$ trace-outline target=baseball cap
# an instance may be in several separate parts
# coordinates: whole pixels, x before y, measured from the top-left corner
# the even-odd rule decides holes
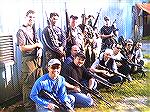
[[[79,19],[78,18],[77,16],[72,15],[69,17],[75,20]]]
[[[104,20],[107,21],[108,20],[109,22],[109,18],[106,16],[105,15]]]
[[[53,66],[51,65],[57,64],[61,65],[61,62],[57,59],[52,59],[48,62],[48,66]]]
[[[133,43],[132,39],[128,39],[127,41],[126,39],[126,43],[130,43],[133,44]]]
[[[79,52],[75,55],[84,59],[86,59],[86,58],[85,54],[81,51]]]
[[[109,53],[112,57],[113,53],[113,50],[108,48],[105,50],[106,55],[107,54]]]

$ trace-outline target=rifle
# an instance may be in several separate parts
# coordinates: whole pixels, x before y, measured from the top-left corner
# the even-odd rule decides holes
[[[129,79],[124,75],[120,73],[116,72],[115,72],[112,70],[99,64],[98,63],[98,67],[102,68],[102,69],[107,71],[111,74],[118,75],[124,78]]]
[[[102,84],[110,88],[111,88],[111,87],[113,84],[109,82],[105,79],[99,76],[95,73],[93,73],[90,71],[88,71],[92,77],[93,77],[97,80]]]
[[[85,9],[84,7],[84,14],[81,15],[82,21],[83,22],[79,25],[80,29],[81,27],[82,33],[84,33],[84,30],[86,25],[85,24],[86,20]]]
[[[46,90],[42,89],[39,94],[42,98],[49,99],[57,106],[54,106],[62,112],[69,112],[69,110],[74,110],[71,108],[62,103],[57,99],[50,93]],[[75,111],[73,111],[73,112],[74,112]]]
[[[100,94],[99,91],[95,90],[92,90],[90,89],[86,86],[84,86],[74,79],[72,77],[68,76],[67,75],[68,78],[76,83],[83,89],[88,93],[89,93],[94,96],[98,98],[99,99],[103,100],[104,102],[110,106],[112,105],[104,99]],[[82,100],[82,99],[81,98],[81,100]]]
[[[130,62],[125,54],[122,53],[125,58],[121,57],[121,60],[115,60],[117,61],[122,63],[122,64],[126,63],[132,66],[142,67],[140,68],[144,67],[143,66],[139,64],[133,63],[135,62]],[[124,46],[125,46],[125,41],[123,37],[124,36],[120,36],[118,39],[120,44],[121,44],[123,49],[126,54],[128,54],[127,51]],[[135,41],[131,50],[132,55],[133,53],[134,47],[136,42]],[[134,56],[133,55],[133,57],[134,57]]]
[[[65,5],[65,10],[66,24],[66,32],[67,42],[70,42],[71,45],[75,44],[75,41],[74,41],[72,33],[69,19],[67,10],[66,6],[66,2]]]
[[[127,58],[123,58],[122,56],[121,60],[115,60],[121,62],[123,65],[123,61],[124,62],[132,66],[142,67],[140,68],[144,67],[143,66],[139,64],[137,64],[133,62],[128,61],[128,59]]]
[[[100,14],[102,7],[99,11],[94,23],[92,27],[94,29],[97,23],[99,17],[99,13]]]
[[[59,47],[61,43],[62,42],[59,42],[56,38],[57,35],[56,35],[51,22],[48,17],[46,11],[45,12],[47,20],[48,28],[47,27],[48,33],[48,37],[50,38],[45,38],[47,37],[43,36],[43,38],[42,38],[45,45],[51,50],[55,52],[59,55],[59,57],[63,58],[65,55],[65,54],[62,47]],[[49,44],[49,41],[52,41],[50,43],[52,44],[52,48]],[[55,50],[53,48],[54,46]]]

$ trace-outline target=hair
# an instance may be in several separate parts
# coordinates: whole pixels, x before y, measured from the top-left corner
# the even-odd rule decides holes
[[[52,18],[54,16],[58,16],[59,17],[58,13],[52,12],[54,13],[50,13],[50,18]]]
[[[86,59],[86,58],[85,54],[81,51],[79,52],[74,56],[76,57],[80,57],[84,59]]]
[[[30,14],[34,14],[36,12],[32,10],[28,10],[26,13],[26,17],[27,16]]]

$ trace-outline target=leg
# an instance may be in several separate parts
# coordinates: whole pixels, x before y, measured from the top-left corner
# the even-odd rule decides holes
[[[80,93],[69,93],[74,96],[76,100],[75,101],[75,107],[89,107],[93,105],[93,99],[92,98],[87,96],[86,94]]]

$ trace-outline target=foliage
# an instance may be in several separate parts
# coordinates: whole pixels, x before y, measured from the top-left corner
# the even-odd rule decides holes
[[[146,36],[141,39],[143,40],[150,40],[150,36]]]
[[[150,59],[150,54],[144,54],[144,58]]]

